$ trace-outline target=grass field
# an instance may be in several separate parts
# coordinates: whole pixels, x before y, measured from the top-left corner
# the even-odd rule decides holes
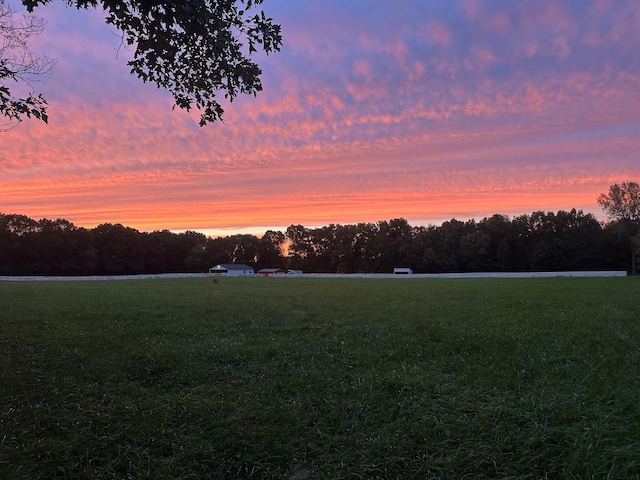
[[[71,282],[3,282],[0,289],[0,478],[135,479],[480,479],[485,478],[552,479],[640,479],[640,277],[617,278],[488,279],[456,280],[282,279],[244,278]]]

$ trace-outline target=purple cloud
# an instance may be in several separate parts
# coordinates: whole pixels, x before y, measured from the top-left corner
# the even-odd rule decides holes
[[[122,222],[138,228],[254,228],[312,222],[316,224],[381,220],[401,216],[425,223],[460,215],[479,218],[496,213],[528,213],[534,210],[580,208],[598,213],[595,197],[615,181],[632,180],[640,174],[637,152],[640,135],[640,31],[640,5],[633,1],[501,1],[415,2],[353,1],[300,2],[268,0],[263,7],[282,24],[285,46],[280,54],[260,57],[264,88],[257,98],[243,97],[226,106],[225,123],[198,128],[198,115],[172,110],[171,96],[128,75],[127,51],[117,52],[119,40],[98,11],[78,12],[56,3],[35,12],[48,18],[47,32],[33,44],[39,51],[59,58],[58,69],[40,86],[50,102],[50,125],[28,122],[0,137],[5,162],[0,165],[0,203],[16,212],[34,216],[64,216],[77,223]],[[79,203],[83,212],[73,213]]]

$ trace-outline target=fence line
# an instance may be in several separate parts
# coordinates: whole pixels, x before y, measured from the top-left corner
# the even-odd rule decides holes
[[[561,277],[622,277],[627,276],[627,271],[566,271],[562,272],[482,272],[460,273],[416,274],[406,274],[380,273],[358,274],[311,273],[275,275],[268,278],[389,278],[408,279],[443,278],[538,278]],[[40,276],[36,275],[26,276],[0,276],[0,281],[90,281],[123,280],[182,278],[205,278],[213,275],[205,273],[172,273],[170,274],[150,274],[128,275],[86,276]]]

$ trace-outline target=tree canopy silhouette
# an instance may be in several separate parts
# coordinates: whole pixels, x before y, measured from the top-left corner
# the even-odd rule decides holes
[[[497,214],[479,221],[453,219],[438,226],[412,226],[403,218],[351,225],[332,224],[314,229],[292,224],[285,232],[268,231],[260,238],[246,233],[210,239],[197,232],[174,233],[164,230],[146,233],[118,224],[103,224],[91,229],[77,227],[65,220],[34,220],[23,215],[0,213],[0,275],[39,274],[72,275],[101,275],[182,272],[204,272],[217,263],[247,263],[257,268],[277,268],[301,270],[305,272],[370,273],[391,273],[394,267],[408,267],[417,273],[517,271],[606,270],[625,270],[628,264],[627,249],[619,242],[615,225],[605,227],[592,215],[574,209],[555,213],[539,211],[513,218]]]
[[[122,42],[135,48],[133,59],[128,62],[132,74],[146,82],[152,82],[171,93],[177,107],[190,111],[194,106],[201,111],[200,126],[222,119],[224,110],[215,94],[219,92],[231,102],[238,94],[255,94],[262,90],[261,69],[250,57],[259,49],[268,54],[280,50],[282,44],[281,27],[262,12],[253,9],[264,0],[170,0],[160,1],[138,0],[67,0],[68,5],[81,9],[101,6],[106,12],[106,23],[115,26],[122,34]],[[35,96],[20,104],[27,107],[35,101],[35,107],[19,110],[17,114],[32,115],[46,121],[46,115],[42,115],[44,105],[42,97]],[[7,66],[6,57],[0,57],[0,80],[13,77],[13,71]],[[30,13],[39,5],[47,4],[51,0],[21,0]],[[12,112],[6,97],[0,97],[0,113]]]
[[[35,56],[30,49],[29,40],[32,36],[42,33],[44,26],[44,20],[32,15],[19,15],[13,7],[7,4],[4,0],[0,0],[0,116],[5,117],[6,123],[0,123],[0,131],[5,131],[14,127],[24,118],[35,117],[47,123],[46,102],[42,95],[35,94],[31,86],[32,79],[40,75],[50,72],[55,64],[55,60],[42,56]],[[18,87],[17,95],[13,87]]]
[[[640,238],[638,237],[640,229],[640,185],[635,182],[624,182],[620,184],[614,184],[609,187],[608,193],[602,194],[598,197],[597,201],[609,218],[616,221],[621,241],[630,243],[632,273],[634,276],[637,272],[637,251],[640,247]]]
[[[610,185],[608,194],[602,194],[598,197],[597,201],[609,218],[617,220],[626,220],[636,222],[640,222],[640,185],[635,182],[622,182],[624,183]]]

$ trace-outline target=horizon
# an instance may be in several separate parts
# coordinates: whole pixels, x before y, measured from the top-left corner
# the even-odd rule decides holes
[[[126,63],[132,51],[119,48],[119,37],[98,9],[79,11],[56,1],[33,12],[48,22],[42,35],[30,38],[33,53],[58,58],[56,70],[34,84],[48,101],[49,125],[30,119],[0,136],[0,209],[35,218],[63,218],[83,228],[114,222],[142,231],[156,230],[214,232],[216,236],[284,229],[290,225],[364,224],[404,217],[411,225],[437,225],[452,219],[478,221],[498,213],[512,218],[538,211],[582,210],[604,220],[596,200],[611,184],[640,179],[640,3],[630,0],[455,1],[443,3],[365,1],[308,3],[289,0],[267,0],[260,8],[282,26],[284,44],[281,53],[255,56],[262,71],[263,90],[255,97],[243,96],[225,106],[225,121],[199,128],[199,113],[173,110],[170,94],[131,76]],[[16,0],[7,2],[21,10]]]
[[[398,217],[368,221],[344,222],[330,222],[320,225],[307,225],[293,222],[286,225],[273,227],[253,227],[246,229],[192,229],[178,230],[159,227],[149,230],[139,229],[119,221],[104,222],[90,226],[80,225],[65,218],[58,217],[54,218],[45,217],[39,218],[30,218],[35,221],[48,220],[68,220],[76,227],[91,230],[103,224],[121,225],[126,228],[132,228],[142,233],[152,233],[156,231],[169,231],[174,234],[181,234],[190,231],[202,234],[209,238],[219,238],[247,234],[260,238],[268,231],[278,231],[286,234],[288,226],[300,225],[309,230],[319,229],[331,225],[338,225],[343,226],[363,224],[375,224],[400,219],[407,221],[408,225],[413,228],[422,227],[433,227],[440,228],[444,222],[459,221],[464,223],[472,221],[478,223],[497,215],[505,217],[510,221],[522,216],[529,216],[538,212],[557,214],[562,211],[570,212],[574,210],[585,215],[593,215],[601,225],[605,225],[609,220],[603,213],[599,216],[591,212],[587,212],[580,209],[571,208],[565,210],[561,209],[555,211],[538,209],[527,213],[509,215],[497,212],[491,215],[487,215],[482,218],[459,218],[453,217],[442,220],[436,223],[428,223],[414,222],[404,217]],[[0,212],[0,215],[23,215],[15,212],[10,213]]]

